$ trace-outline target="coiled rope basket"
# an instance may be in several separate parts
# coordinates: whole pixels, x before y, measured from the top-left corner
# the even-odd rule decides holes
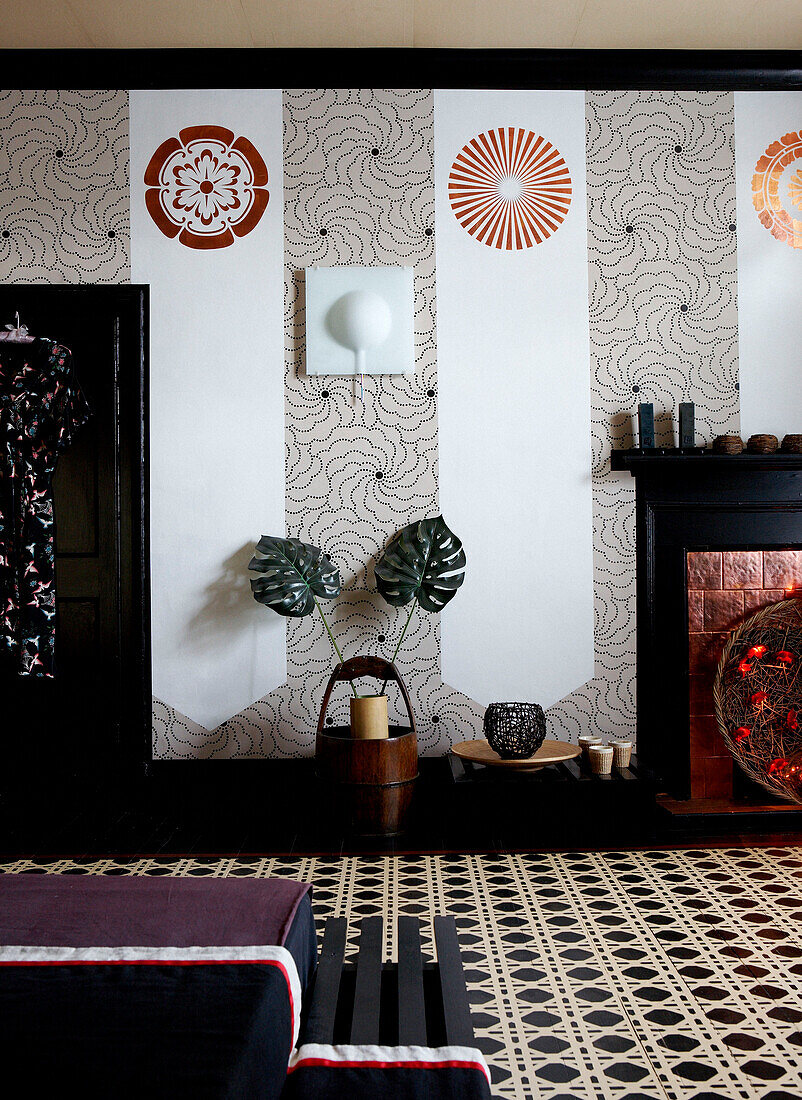
[[[788,801],[802,804],[802,599],[790,598],[761,609],[747,619],[731,633],[724,647],[715,678],[713,692],[716,719],[722,737],[736,762],[745,773],[769,791]]]

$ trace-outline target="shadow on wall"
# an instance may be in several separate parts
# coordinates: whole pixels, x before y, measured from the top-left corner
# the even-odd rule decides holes
[[[254,553],[254,542],[248,542],[223,561],[218,577],[205,588],[205,602],[192,617],[189,623],[189,631],[194,645],[200,648],[218,648],[221,638],[235,636],[252,623],[254,618],[264,616],[264,610],[253,600],[248,565]]]
[[[631,411],[622,411],[611,416],[610,423],[610,436],[612,449],[626,449],[636,446],[636,418]]]

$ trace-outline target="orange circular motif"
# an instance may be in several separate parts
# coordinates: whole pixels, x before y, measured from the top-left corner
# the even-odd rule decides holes
[[[792,205],[802,208],[802,175],[798,171],[787,184],[787,196],[781,196],[781,183],[784,172],[789,166],[802,157],[802,132],[791,132],[771,144],[757,163],[752,182],[753,204],[760,221],[775,238],[797,248],[802,247],[802,218],[794,217],[784,208],[784,197],[790,198]]]
[[[556,231],[564,220],[570,206],[572,191],[571,179],[566,165],[558,150],[546,139],[522,128],[504,127],[482,133],[465,145],[454,161],[449,178],[449,198],[457,220],[475,238],[488,246],[509,250],[518,250],[542,243]]]
[[[217,126],[195,126],[181,130],[178,137],[169,138],[155,151],[145,171],[145,200],[148,211],[161,232],[194,249],[214,249],[230,246],[236,237],[243,237],[255,227],[263,215],[269,200],[267,168],[260,154],[247,138],[234,136],[233,131]]]

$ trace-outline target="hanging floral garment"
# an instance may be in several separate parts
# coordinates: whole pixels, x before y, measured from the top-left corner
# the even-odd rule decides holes
[[[55,604],[52,479],[59,453],[71,443],[75,431],[88,419],[89,409],[75,377],[69,350],[49,340],[37,339],[28,344],[0,343],[0,602],[0,653],[10,658],[19,675],[53,677],[55,629]]]

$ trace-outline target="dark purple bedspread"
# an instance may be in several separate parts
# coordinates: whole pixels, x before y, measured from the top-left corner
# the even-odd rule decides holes
[[[87,1100],[191,1097],[195,1100],[277,1100],[283,1086],[299,1020],[301,996],[315,965],[315,932],[308,885],[280,879],[210,879],[0,874],[0,1062],[18,1058],[25,1067],[28,1096],[79,1094]]]
[[[285,945],[300,904],[309,892],[309,885],[282,879],[200,879],[167,877],[31,875],[0,875],[0,944],[51,946],[214,946]]]

